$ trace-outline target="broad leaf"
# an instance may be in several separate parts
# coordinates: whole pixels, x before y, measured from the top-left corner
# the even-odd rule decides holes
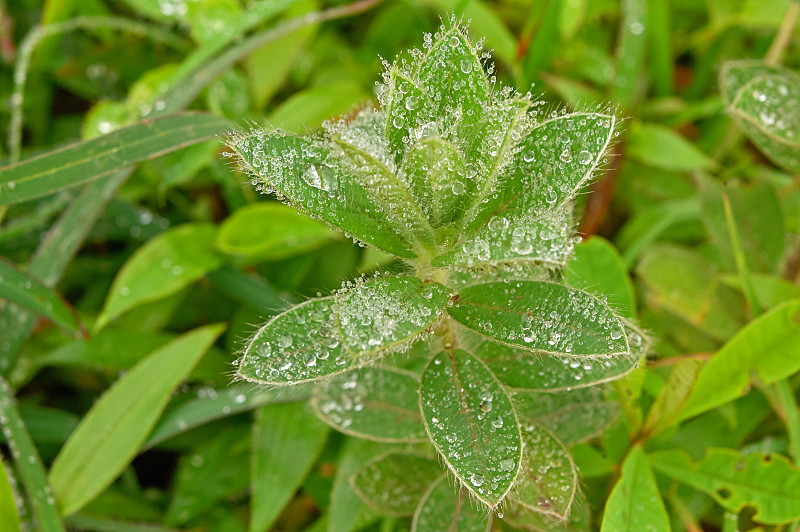
[[[243,257],[250,260],[279,260],[312,250],[338,236],[322,223],[301,215],[289,207],[273,202],[260,202],[240,208],[223,222],[220,226],[215,245],[219,251],[238,257]]]
[[[166,405],[175,387],[183,380],[222,331],[221,326],[207,326],[185,334],[149,355],[112,386],[90,410],[60,452],[50,470],[49,479],[59,506],[65,514],[71,514],[80,509],[108,486],[134,457]]]
[[[627,318],[634,318],[636,313],[636,302],[633,287],[623,260],[613,245],[601,237],[594,236],[574,247],[575,259],[569,263],[565,273],[566,281],[574,287],[599,293],[606,297],[610,306]]]
[[[259,410],[253,434],[253,440],[251,480],[252,487],[250,532],[262,532],[270,529],[284,507],[291,499],[315,462],[327,438],[328,430],[309,409],[305,401],[285,404],[265,406]]]
[[[423,498],[415,512],[412,523],[412,532],[436,532],[447,531],[470,532],[489,532],[492,527],[492,515],[476,508],[470,499],[467,490],[460,488],[454,488],[446,477],[442,477],[423,494]]]
[[[253,132],[247,135],[234,136],[230,141],[231,148],[235,151],[240,163],[253,177],[253,183],[264,192],[274,192],[291,205],[303,212],[314,214],[318,218],[347,233],[388,253],[405,258],[414,258],[413,241],[410,235],[402,236],[390,221],[383,205],[375,202],[368,193],[322,143],[303,139],[282,133]]]
[[[615,420],[619,410],[618,403],[604,400],[603,395],[598,387],[587,387],[571,391],[557,391],[549,393],[533,392],[518,392],[512,397],[517,413],[521,420],[534,422],[549,429],[564,445],[573,445],[599,435]],[[569,371],[565,367],[562,371]]]
[[[521,425],[523,448],[523,461],[520,474],[514,485],[513,499],[529,509],[555,517],[565,519],[569,512],[576,493],[578,480],[575,466],[566,448],[552,433],[535,424],[523,421]]]
[[[650,455],[650,462],[657,470],[710,495],[727,510],[737,513],[747,506],[755,508],[754,521],[764,524],[785,524],[800,517],[800,470],[781,455],[754,452],[746,454],[732,449],[708,448],[705,459],[694,464],[685,452],[677,450],[660,451]]]
[[[427,434],[420,418],[418,389],[420,379],[413,373],[387,367],[379,368],[367,367],[337,376],[323,382],[317,387],[313,400],[314,407],[321,419],[341,432],[355,436],[383,442],[427,442]]]
[[[436,481],[442,476],[442,469],[436,461],[428,457],[416,454],[397,452],[389,452],[378,456],[363,465],[351,479],[354,490],[366,503],[380,513],[402,517],[412,515],[420,502],[421,496]]]
[[[364,463],[385,451],[385,446],[367,440],[352,438],[347,438],[341,452],[337,458],[336,472],[330,494],[330,505],[328,513],[327,532],[351,532],[355,528],[360,512],[365,506],[362,500],[354,490],[350,481],[352,477]]]
[[[491,507],[500,503],[511,488],[520,468],[522,447],[519,423],[510,399],[499,382],[479,359],[462,350],[440,352],[431,359],[423,373],[420,394],[420,403],[426,428],[434,445],[447,466],[461,483],[479,499]]]
[[[584,500],[576,499],[566,521],[556,517],[531,510],[517,502],[509,500],[503,511],[503,520],[516,528],[533,532],[590,532],[591,516],[588,503]]]
[[[14,265],[0,258],[0,297],[27,309],[71,331],[77,331],[79,327],[77,315],[66,302],[62,299],[60,295],[35,279],[18,270]]]
[[[96,325],[97,329],[101,328],[116,317],[136,306],[157,300],[172,294],[194,282],[219,266],[221,262],[219,257],[213,253],[213,245],[217,230],[215,226],[207,224],[186,224],[166,231],[144,245],[131,256],[116,276]]]
[[[749,390],[753,377],[762,385],[767,385],[788,377],[800,370],[800,360],[796,355],[800,349],[800,303],[796,301],[784,303],[751,322],[718,351],[710,361],[701,369],[688,400],[678,418],[679,422],[738,398]]]
[[[367,282],[359,282],[333,296],[307,301],[275,317],[262,327],[250,341],[240,362],[237,374],[242,379],[276,385],[294,384],[336,374],[365,365],[392,352],[401,350],[426,331],[440,318],[449,299],[449,291],[439,283],[425,282],[415,277],[385,277]]]
[[[687,139],[670,128],[655,124],[641,124],[632,129],[626,153],[636,160],[653,167],[671,171],[684,172],[715,168],[715,162]]]
[[[621,475],[613,489],[606,503],[602,524],[601,532],[637,532],[643,530],[651,530],[655,532],[670,531],[670,522],[647,458],[640,446],[634,446],[629,453],[622,467]]]
[[[159,156],[189,145],[212,139],[230,127],[230,123],[220,118],[207,114],[187,113],[143,121],[139,123],[90,140],[69,145],[0,169],[0,205],[12,204],[43,196],[102,177],[139,162]]]
[[[542,354],[581,357],[618,355],[629,356],[632,352],[623,323],[603,301],[583,291],[548,282],[520,282],[507,283],[500,282],[477,285],[463,289],[448,312],[456,321],[494,340],[529,351]]]

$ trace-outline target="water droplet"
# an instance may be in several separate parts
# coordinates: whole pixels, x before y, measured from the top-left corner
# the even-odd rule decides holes
[[[578,162],[585,165],[590,163],[592,160],[592,154],[587,150],[582,150],[578,155]]]

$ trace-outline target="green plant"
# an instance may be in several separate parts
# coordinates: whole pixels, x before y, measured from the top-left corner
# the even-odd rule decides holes
[[[342,432],[375,441],[416,443],[431,440],[443,464],[470,496],[519,520],[528,510],[564,520],[578,492],[576,470],[562,439],[572,444],[602,430],[617,414],[592,386],[623,376],[637,365],[647,347],[644,335],[602,298],[565,282],[564,272],[574,248],[573,205],[576,195],[591,180],[616,135],[617,118],[602,108],[574,113],[544,111],[539,101],[496,83],[488,54],[470,42],[465,27],[453,18],[434,35],[426,34],[424,48],[410,51],[389,64],[377,89],[381,109],[367,107],[351,117],[325,123],[322,132],[301,137],[269,129],[235,134],[228,142],[242,168],[251,173],[253,186],[353,237],[355,241],[403,260],[408,271],[348,283],[334,295],[306,301],[272,318],[248,341],[236,373],[238,378],[277,387],[319,381],[313,402],[320,418]],[[354,486],[364,500],[385,513],[404,515],[414,511],[420,490],[428,489],[415,514],[416,530],[437,530],[452,519],[464,519],[458,530],[486,528],[485,519],[466,511],[460,516],[427,510],[428,506],[462,508],[448,484],[436,480],[444,473],[418,450],[381,456],[355,473]],[[590,410],[586,417],[564,414],[579,403]],[[422,368],[421,376],[405,368]]]

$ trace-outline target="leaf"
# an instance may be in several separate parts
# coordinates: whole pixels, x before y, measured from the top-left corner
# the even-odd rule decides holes
[[[305,402],[263,406],[259,411],[253,431],[253,446],[251,470],[252,486],[250,532],[262,532],[270,529],[282,510],[295,494],[302,481],[308,474],[322,449],[328,434],[328,428],[318,421]]]
[[[490,507],[496,507],[510,490],[520,468],[522,447],[519,424],[510,399],[498,381],[481,361],[465,351],[443,351],[431,358],[422,376],[420,395],[420,403],[425,426],[434,445],[447,466],[461,483],[476,497]]]
[[[426,492],[430,486],[442,476],[442,469],[436,461],[428,457],[417,454],[389,451],[365,463],[351,479],[352,487],[365,503],[381,513],[400,517],[413,515],[420,501],[420,494]]]
[[[682,172],[703,169],[714,169],[715,162],[688,140],[671,129],[657,124],[643,124],[632,129],[629,142],[626,148],[627,154],[646,165],[667,170]]]
[[[435,532],[448,531],[469,532],[489,532],[492,527],[492,514],[487,515],[474,507],[469,499],[467,490],[452,487],[444,476],[436,482],[425,493],[414,515],[411,528],[412,532]]]
[[[591,518],[589,506],[585,500],[577,499],[573,505],[566,521],[552,516],[531,510],[514,501],[508,501],[503,513],[503,520],[516,528],[533,532],[588,532],[590,528]]]
[[[163,520],[167,524],[173,526],[182,525],[201,514],[218,502],[246,489],[250,480],[248,458],[251,447],[251,440],[248,426],[239,424],[231,426],[196,445],[190,452],[181,456],[172,486],[172,497]]]
[[[80,327],[76,313],[60,295],[30,276],[20,271],[10,262],[0,259],[0,297],[24,307],[70,331],[77,331]]]
[[[67,516],[80,509],[108,486],[120,473],[135,455],[163,410],[174,389],[186,376],[222,331],[220,325],[201,327],[185,334],[156,351],[140,362],[113,385],[90,410],[57,456],[49,473],[49,479],[60,508]]]
[[[640,446],[633,446],[630,451],[622,467],[621,475],[614,487],[606,503],[601,530],[603,532],[615,532],[649,530],[670,532],[670,522],[647,458]]]
[[[681,421],[731,401],[745,394],[753,381],[765,386],[790,376],[800,370],[800,360],[796,355],[800,350],[800,302],[792,301],[780,305],[751,322],[722,347],[700,371],[691,394],[678,418]]]
[[[617,403],[605,400],[598,387],[588,387],[570,391],[560,391],[548,393],[534,392],[519,392],[514,394],[512,398],[518,415],[521,420],[533,422],[550,430],[560,442],[568,446],[590,439],[602,433],[617,418],[619,407]]]
[[[393,255],[404,258],[413,258],[415,253],[408,237],[401,236],[381,208],[346,170],[343,165],[321,144],[281,133],[254,132],[247,135],[236,135],[228,142],[236,154],[240,164],[253,178],[257,188],[276,192],[288,203],[302,212],[313,213],[316,217],[340,230]]]
[[[186,224],[166,231],[148,242],[132,255],[115,277],[102,311],[97,320],[96,329],[100,329],[106,324],[123,313],[140,304],[157,300],[174,293],[189,285],[220,265],[220,259],[213,251],[213,245],[217,232],[216,226],[208,224]]]
[[[355,527],[359,512],[364,506],[363,502],[353,489],[351,484],[350,479],[364,463],[385,450],[385,446],[381,446],[371,441],[352,438],[347,438],[341,453],[338,455],[336,472],[330,494],[329,523],[326,532],[351,532]]]
[[[548,282],[519,281],[515,282],[498,282],[470,286],[460,291],[458,298],[448,310],[449,315],[465,326],[499,342],[528,351],[543,354],[578,357],[591,356],[628,356],[632,353],[624,325],[605,303],[584,291]]]
[[[333,116],[345,114],[370,96],[365,92],[362,84],[348,79],[343,79],[326,84],[311,87],[298,92],[283,102],[269,117],[269,122],[284,130],[293,132],[300,131],[309,126],[316,126]]]
[[[582,357],[550,356],[536,356],[527,351],[485,340],[475,349],[475,354],[484,361],[503,384],[513,389],[532,391],[546,391],[569,390],[586,387],[620,378],[636,367],[649,346],[648,342],[641,332],[629,324],[624,323],[625,330],[632,351],[631,356],[599,356],[592,360]]]
[[[636,313],[636,303],[632,284],[628,275],[627,269],[620,255],[610,243],[601,237],[594,236],[574,247],[575,259],[568,264],[565,277],[568,283],[574,287],[597,292],[606,297],[610,305],[622,315],[628,318],[634,318]]]
[[[338,235],[323,224],[305,216],[299,214],[292,208],[273,202],[263,202],[248,205],[237,210],[221,224],[216,238],[215,247],[221,252],[255,261],[268,260],[280,260],[318,248]]]
[[[425,282],[415,277],[386,277],[360,283],[333,296],[307,301],[275,317],[264,325],[249,342],[239,363],[237,376],[250,381],[276,385],[295,384],[330,376],[363,366],[392,352],[401,350],[426,331],[440,318],[449,299],[449,292],[444,286],[433,282]]]
[[[650,464],[659,471],[709,495],[727,510],[738,513],[747,505],[755,509],[754,521],[764,524],[784,524],[800,517],[800,469],[793,465],[783,455],[753,452],[747,454],[731,449],[707,448],[704,460],[694,464],[685,452],[677,450],[660,451],[650,455]]]
[[[770,65],[761,60],[737,60],[725,62],[722,66],[719,73],[719,83],[720,93],[724,104],[728,106],[732,104],[741,88],[755,78],[770,76],[778,76],[787,71],[783,67],[775,65]]]
[[[418,389],[420,379],[412,373],[388,367],[379,368],[368,367],[335,376],[316,387],[312,405],[322,420],[341,432],[358,437],[385,442],[427,442],[427,434],[420,418]]]
[[[153,158],[196,143],[212,139],[230,127],[230,123],[217,117],[200,113],[185,113],[145,121],[87,141],[74,143],[66,146],[0,169],[0,206],[17,203],[46,195],[102,177],[142,161]]]
[[[669,427],[676,419],[691,394],[701,368],[701,361],[688,359],[675,365],[664,386],[656,397],[654,402],[649,411],[643,430],[647,435],[653,435]]]
[[[7,466],[3,460],[0,460],[0,529],[10,532],[19,532],[20,528],[19,517],[10,478],[10,473]]]
[[[514,485],[513,499],[527,508],[543,514],[562,519],[567,518],[576,493],[578,480],[575,466],[566,448],[551,432],[535,424],[522,421],[521,426],[523,449],[523,460],[520,474]]]

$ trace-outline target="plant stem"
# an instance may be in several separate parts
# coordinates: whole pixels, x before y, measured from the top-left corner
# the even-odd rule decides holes
[[[769,48],[764,58],[765,63],[772,65],[777,65],[781,63],[784,54],[791,40],[793,30],[798,18],[800,15],[800,2],[793,1],[788,8],[782,23]]]

